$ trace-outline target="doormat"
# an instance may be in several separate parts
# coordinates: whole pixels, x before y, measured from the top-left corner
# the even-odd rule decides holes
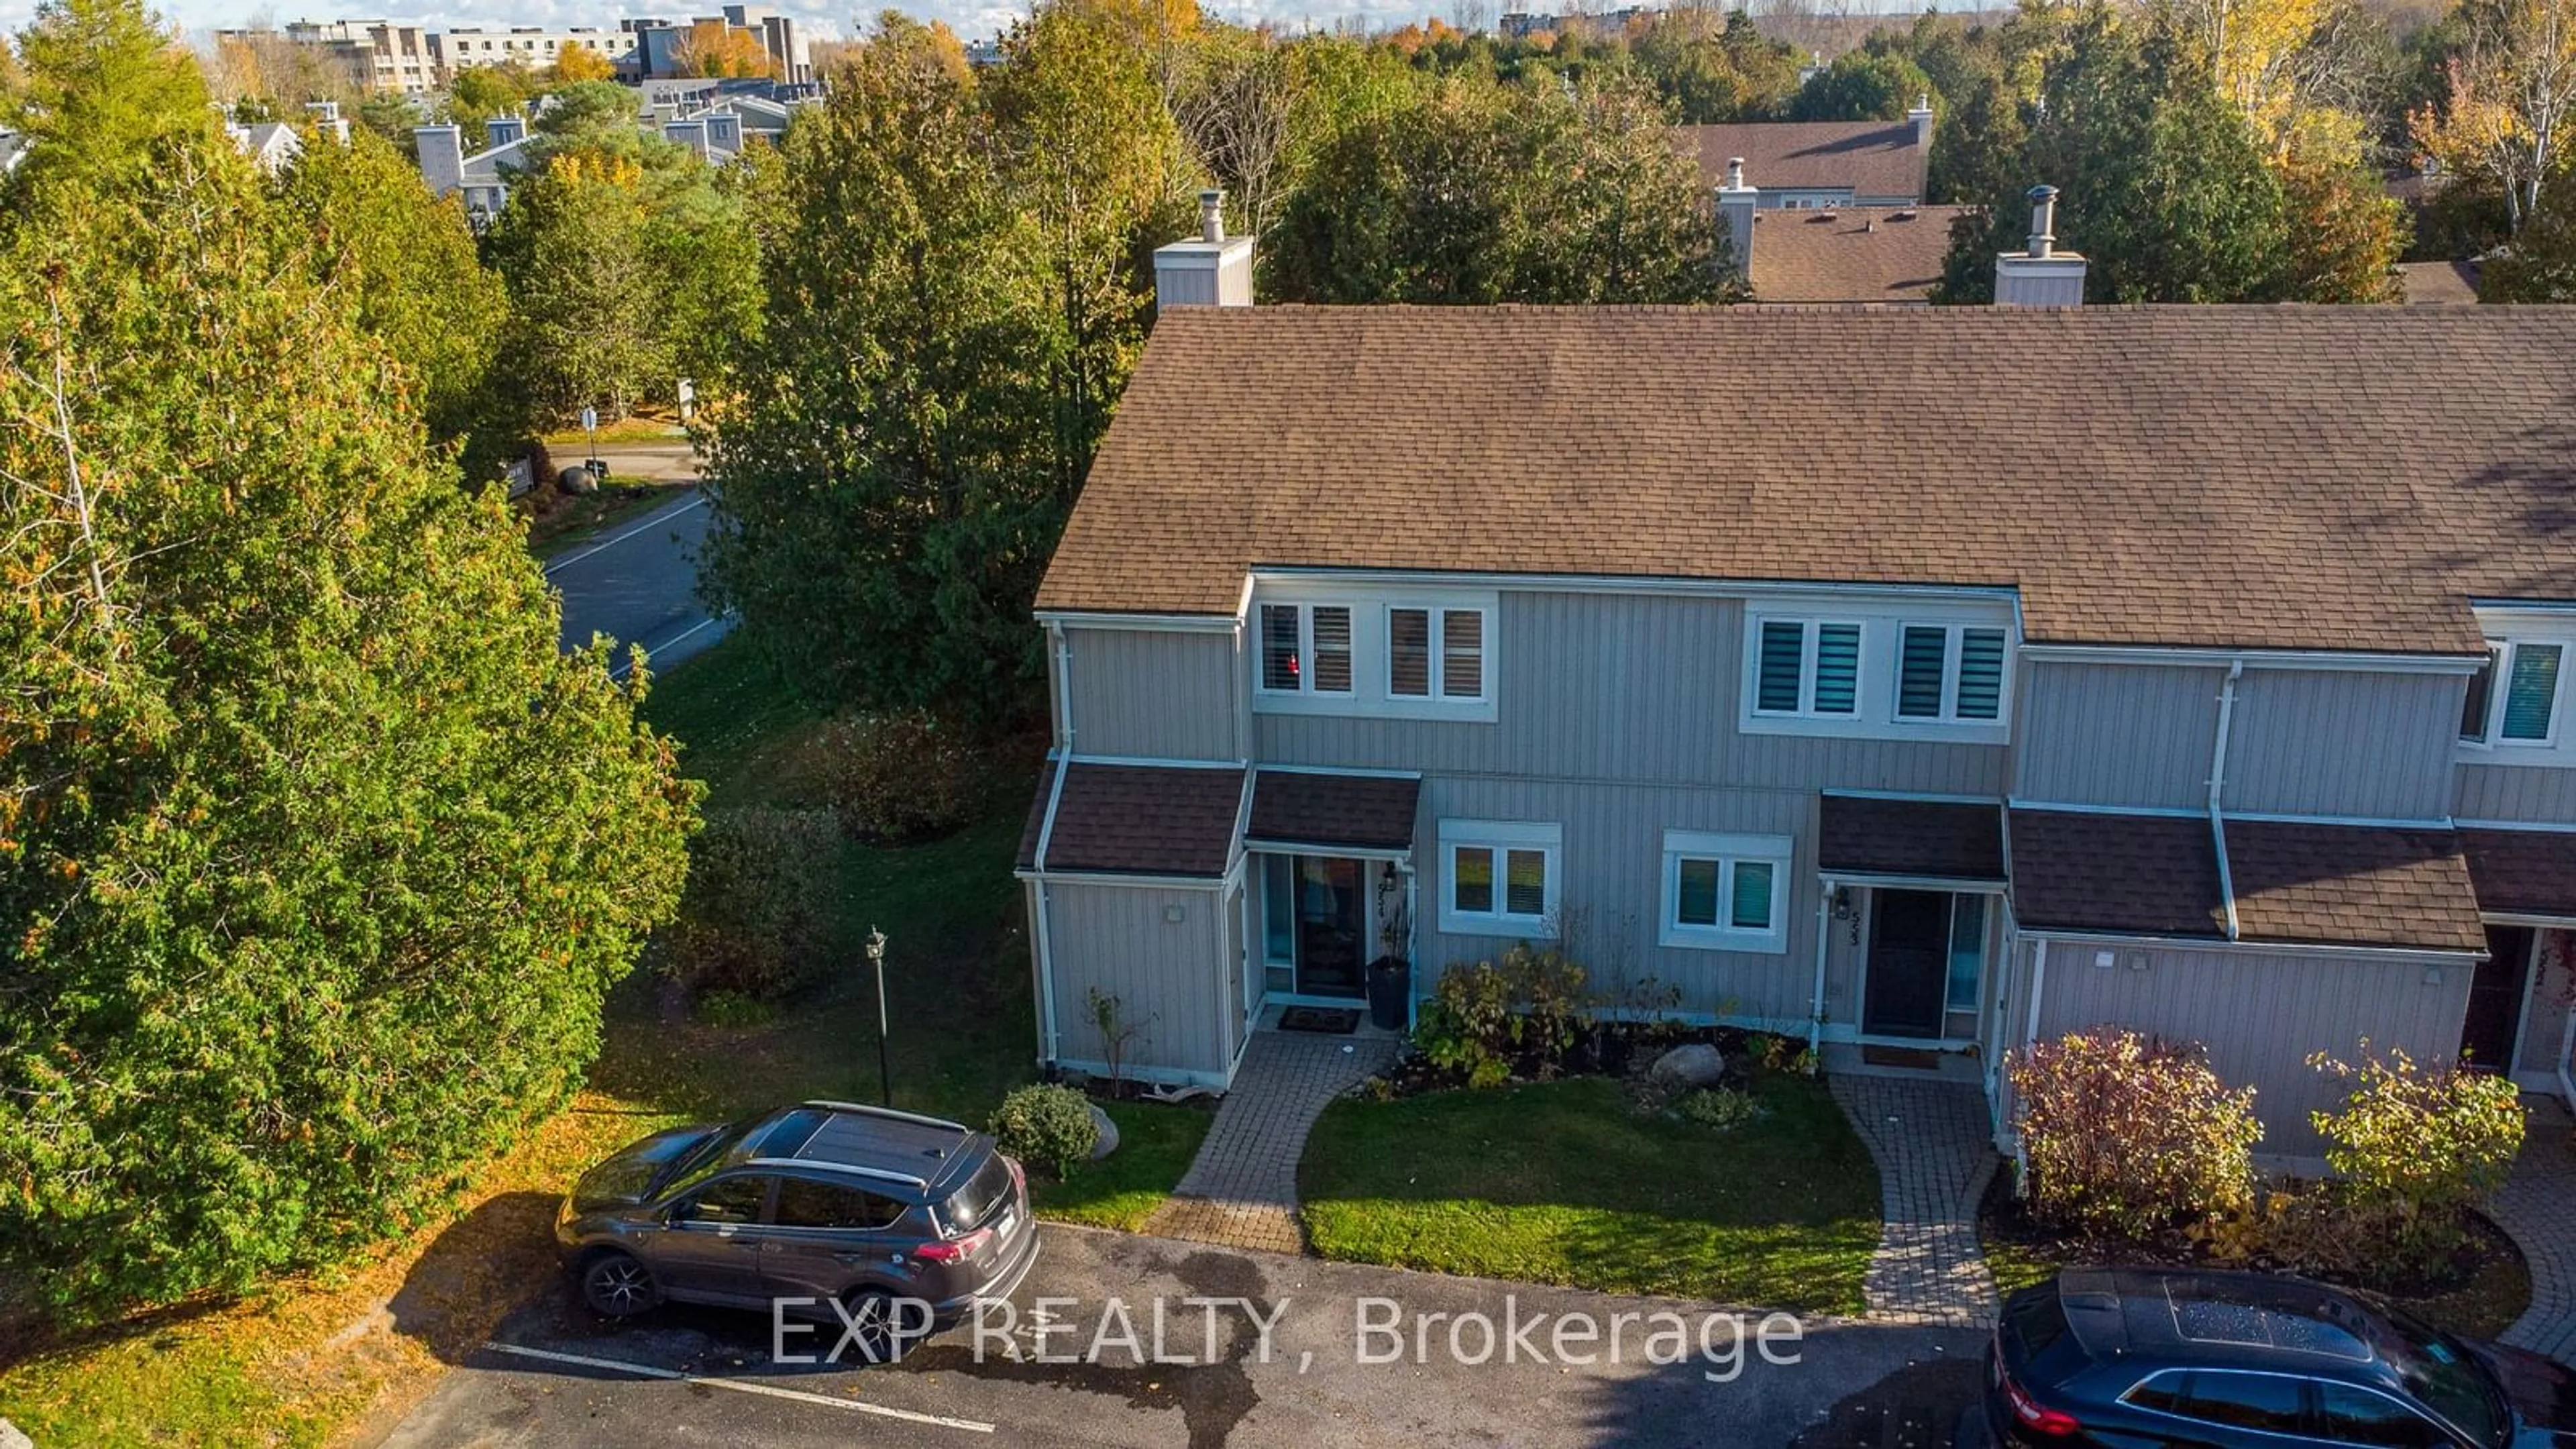
[[[1349,1034],[1355,1032],[1362,1014],[1358,1009],[1323,1008],[1306,1006],[1291,1006],[1284,1009],[1278,1023],[1281,1030],[1330,1034]]]
[[[1873,1066],[1935,1071],[1939,1066],[1939,1053],[1931,1050],[1868,1045],[1862,1047],[1862,1058],[1865,1064]]]

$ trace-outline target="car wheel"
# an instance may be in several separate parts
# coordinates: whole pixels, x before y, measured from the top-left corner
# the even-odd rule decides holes
[[[899,1362],[910,1346],[914,1336],[904,1333],[898,1321],[898,1303],[893,1296],[880,1289],[862,1289],[853,1293],[845,1300],[844,1307],[850,1321],[847,1330],[854,1338],[866,1363],[889,1364]]]
[[[606,1251],[589,1258],[579,1279],[585,1300],[594,1311],[611,1318],[629,1317],[655,1306],[660,1300],[659,1290],[646,1266],[630,1254],[618,1251]]]

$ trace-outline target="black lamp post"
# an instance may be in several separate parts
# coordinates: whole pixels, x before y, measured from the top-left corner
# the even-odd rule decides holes
[[[871,933],[865,944],[866,954],[874,970],[877,1003],[879,1010],[879,1046],[882,1104],[891,1107],[891,1085],[888,1041],[889,1027],[884,971],[884,960],[887,942],[881,931],[872,924]]]

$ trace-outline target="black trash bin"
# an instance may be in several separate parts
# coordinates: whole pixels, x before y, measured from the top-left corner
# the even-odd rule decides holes
[[[1409,983],[1409,963],[1400,957],[1380,957],[1368,967],[1366,989],[1373,1025],[1384,1030],[1403,1030],[1406,1024]]]

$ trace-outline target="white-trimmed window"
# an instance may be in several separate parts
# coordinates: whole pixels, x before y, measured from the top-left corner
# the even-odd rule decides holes
[[[1756,621],[1755,635],[1757,651],[1754,710],[1757,715],[1808,718],[1853,718],[1859,713],[1860,667],[1863,627],[1859,622],[1764,618]]]
[[[1390,605],[1386,611],[1387,663],[1387,693],[1389,698],[1426,700],[1435,697],[1449,701],[1478,701],[1486,698],[1486,611],[1481,608],[1459,608],[1424,605]]]
[[[1793,842],[1789,836],[1666,831],[1663,838],[1663,875],[1660,944],[1671,947],[1780,953],[1787,950],[1788,891]]]
[[[1907,622],[1899,627],[1894,715],[1900,720],[1928,722],[1993,722],[2001,717],[2007,634],[2002,628]]]
[[[1264,694],[1348,696],[1353,693],[1352,611],[1347,604],[1264,604],[1260,611],[1259,671],[1256,687]]]
[[[2460,731],[2463,742],[2512,746],[2547,746],[2557,742],[2566,646],[2562,641],[2511,639],[2491,642],[2488,663],[2469,682]]]
[[[1441,851],[1440,930],[1450,933],[1538,939],[1555,928],[1560,887],[1561,826],[1554,823],[1442,820],[1438,830]]]

